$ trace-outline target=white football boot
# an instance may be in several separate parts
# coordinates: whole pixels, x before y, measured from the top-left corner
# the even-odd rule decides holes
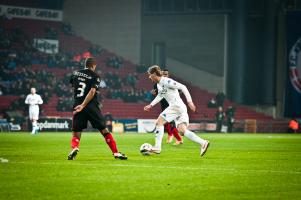
[[[204,156],[210,144],[208,140],[206,140],[206,141],[201,147],[200,155],[203,156]]]

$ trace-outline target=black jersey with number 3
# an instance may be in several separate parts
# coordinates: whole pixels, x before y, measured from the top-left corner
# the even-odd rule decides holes
[[[74,106],[81,104],[84,100],[92,87],[98,89],[100,84],[100,79],[98,75],[96,73],[89,69],[82,69],[84,70],[74,71],[71,77],[70,82],[72,85],[74,89]],[[89,102],[98,104],[97,95],[94,95],[93,99]]]

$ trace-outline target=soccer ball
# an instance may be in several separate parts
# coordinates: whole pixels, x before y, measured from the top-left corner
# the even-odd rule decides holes
[[[148,143],[145,143],[141,145],[140,148],[140,153],[143,155],[150,155],[150,150],[151,152],[152,145]]]

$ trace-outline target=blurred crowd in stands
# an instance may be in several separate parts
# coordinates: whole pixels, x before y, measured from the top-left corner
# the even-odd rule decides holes
[[[97,45],[92,45],[86,51],[80,52],[65,52],[61,50],[55,54],[48,54],[39,51],[35,48],[34,42],[30,40],[22,30],[23,29],[17,27],[13,29],[6,30],[0,26],[0,95],[17,95],[21,97],[18,101],[13,102],[10,108],[12,110],[19,110],[26,111],[27,107],[24,104],[25,97],[29,92],[31,87],[37,88],[37,93],[41,95],[44,101],[44,105],[48,103],[50,97],[55,94],[59,100],[56,106],[58,111],[71,111],[73,102],[73,91],[69,84],[70,74],[73,70],[80,69],[83,65],[83,61],[88,57],[101,55],[104,49]],[[122,78],[117,72],[110,72],[104,73],[100,70],[105,70],[104,66],[100,66],[97,71],[102,76],[101,87],[105,89],[104,97],[110,99],[120,99],[126,102],[142,102],[149,101],[153,98],[150,92],[142,89],[137,89],[138,76],[136,72],[128,75]],[[61,30],[56,30],[47,26],[45,29],[45,39],[58,39],[58,31],[61,31],[67,35],[75,35],[74,31],[69,23],[62,23]],[[124,61],[122,57],[117,56],[107,57],[105,64],[109,68],[119,69],[123,67]],[[69,72],[65,74],[63,78],[56,76],[52,69],[64,69]],[[137,73],[144,72],[145,66],[137,66]]]

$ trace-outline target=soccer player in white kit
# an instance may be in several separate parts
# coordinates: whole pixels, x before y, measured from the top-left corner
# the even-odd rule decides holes
[[[29,106],[29,117],[32,123],[32,134],[36,134],[39,129],[38,124],[37,126],[37,121],[39,118],[39,105],[43,104],[43,101],[40,95],[36,94],[36,90],[35,88],[31,88],[31,94],[27,95],[25,102],[25,104],[28,104]]]
[[[164,77],[162,76],[162,72],[159,66],[154,65],[149,68],[148,71],[149,78],[154,82],[157,83],[158,94],[154,100],[148,105],[144,107],[144,111],[150,111],[153,106],[154,106],[164,98],[165,98],[169,105],[159,116],[156,123],[156,131],[155,144],[151,151],[151,152],[159,154],[161,151],[161,147],[164,131],[164,125],[166,122],[170,122],[174,120],[177,128],[182,135],[195,142],[200,144],[200,155],[203,156],[206,152],[209,145],[209,141],[203,139],[198,136],[187,128],[189,124],[189,117],[187,112],[187,108],[180,96],[178,90],[182,91],[186,98],[189,107],[193,112],[197,111],[190,94],[186,86],[170,78]]]

